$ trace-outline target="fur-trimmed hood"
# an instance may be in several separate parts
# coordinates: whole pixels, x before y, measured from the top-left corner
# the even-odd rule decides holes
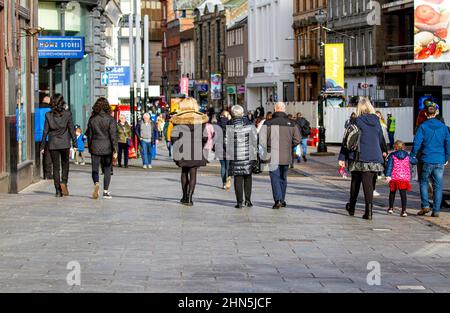
[[[204,124],[208,122],[208,116],[200,112],[198,112],[194,110],[188,110],[190,111],[185,111],[177,114],[175,115],[171,118],[171,122],[175,125],[195,125]]]

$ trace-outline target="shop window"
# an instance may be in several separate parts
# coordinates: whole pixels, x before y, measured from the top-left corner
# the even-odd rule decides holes
[[[28,131],[27,118],[27,100],[28,94],[27,90],[28,84],[27,85],[28,77],[27,68],[28,64],[27,59],[28,55],[27,50],[27,37],[22,37],[20,41],[20,78],[19,87],[20,95],[19,102],[17,106],[16,114],[17,122],[17,135],[19,150],[19,154],[18,159],[19,163],[26,161],[28,156],[27,153],[27,147],[28,141],[27,135]]]

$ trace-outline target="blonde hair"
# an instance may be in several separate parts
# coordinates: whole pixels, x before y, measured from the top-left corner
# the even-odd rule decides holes
[[[398,141],[395,141],[394,146],[394,150],[404,150],[406,147],[404,142],[400,140],[396,140]]]
[[[359,99],[356,111],[356,115],[359,116],[366,114],[375,114],[375,110],[368,97],[360,97],[360,99]]]

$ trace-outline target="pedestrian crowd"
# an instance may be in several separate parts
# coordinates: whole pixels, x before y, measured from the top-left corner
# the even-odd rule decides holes
[[[293,168],[295,162],[307,162],[308,139],[311,134],[311,123],[300,113],[294,116],[286,113],[285,103],[275,103],[274,112],[265,113],[262,107],[254,112],[245,112],[242,106],[236,105],[217,114],[203,114],[194,98],[182,99],[175,114],[144,114],[134,129],[129,123],[125,115],[120,115],[117,123],[113,116],[107,99],[99,98],[94,105],[84,135],[81,128],[73,125],[72,116],[62,96],[57,94],[44,100],[51,110],[46,113],[44,131],[41,143],[41,150],[44,155],[44,178],[53,177],[57,197],[68,196],[69,157],[71,146],[75,154],[75,164],[85,165],[84,151],[86,141],[91,157],[93,188],[92,199],[100,198],[100,169],[103,174],[103,198],[108,199],[112,197],[109,189],[113,165],[128,168],[130,147],[134,146],[134,133],[139,144],[144,169],[151,169],[157,143],[163,139],[170,156],[181,171],[181,204],[192,206],[197,179],[198,169],[215,160],[219,160],[221,185],[224,190],[230,190],[233,184],[236,198],[236,208],[252,207],[252,177],[268,169],[272,189],[273,209],[279,209],[287,206],[286,196],[289,168]],[[384,175],[390,188],[388,213],[393,213],[395,197],[398,191],[401,199],[401,216],[407,216],[407,192],[411,190],[411,182],[416,165],[420,183],[421,209],[418,215],[424,215],[432,211],[432,216],[438,217],[442,200],[444,168],[450,156],[450,133],[433,105],[427,108],[426,117],[417,128],[411,153],[407,152],[404,142],[395,138],[396,120],[390,112],[386,122],[381,112],[375,110],[368,97],[360,97],[355,111],[345,125],[345,131],[338,162],[342,171],[351,173],[350,199],[345,208],[352,217],[355,213],[356,205],[361,185],[364,193],[365,205],[364,219],[373,219],[373,196],[377,195],[376,188],[377,179]],[[429,200],[429,188],[433,191],[433,207]],[[53,174],[49,174],[48,157],[51,161]]]

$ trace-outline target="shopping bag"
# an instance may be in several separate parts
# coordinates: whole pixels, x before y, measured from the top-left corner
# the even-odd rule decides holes
[[[296,157],[300,157],[301,156],[301,152],[300,145],[297,145],[294,149],[294,153]]]

